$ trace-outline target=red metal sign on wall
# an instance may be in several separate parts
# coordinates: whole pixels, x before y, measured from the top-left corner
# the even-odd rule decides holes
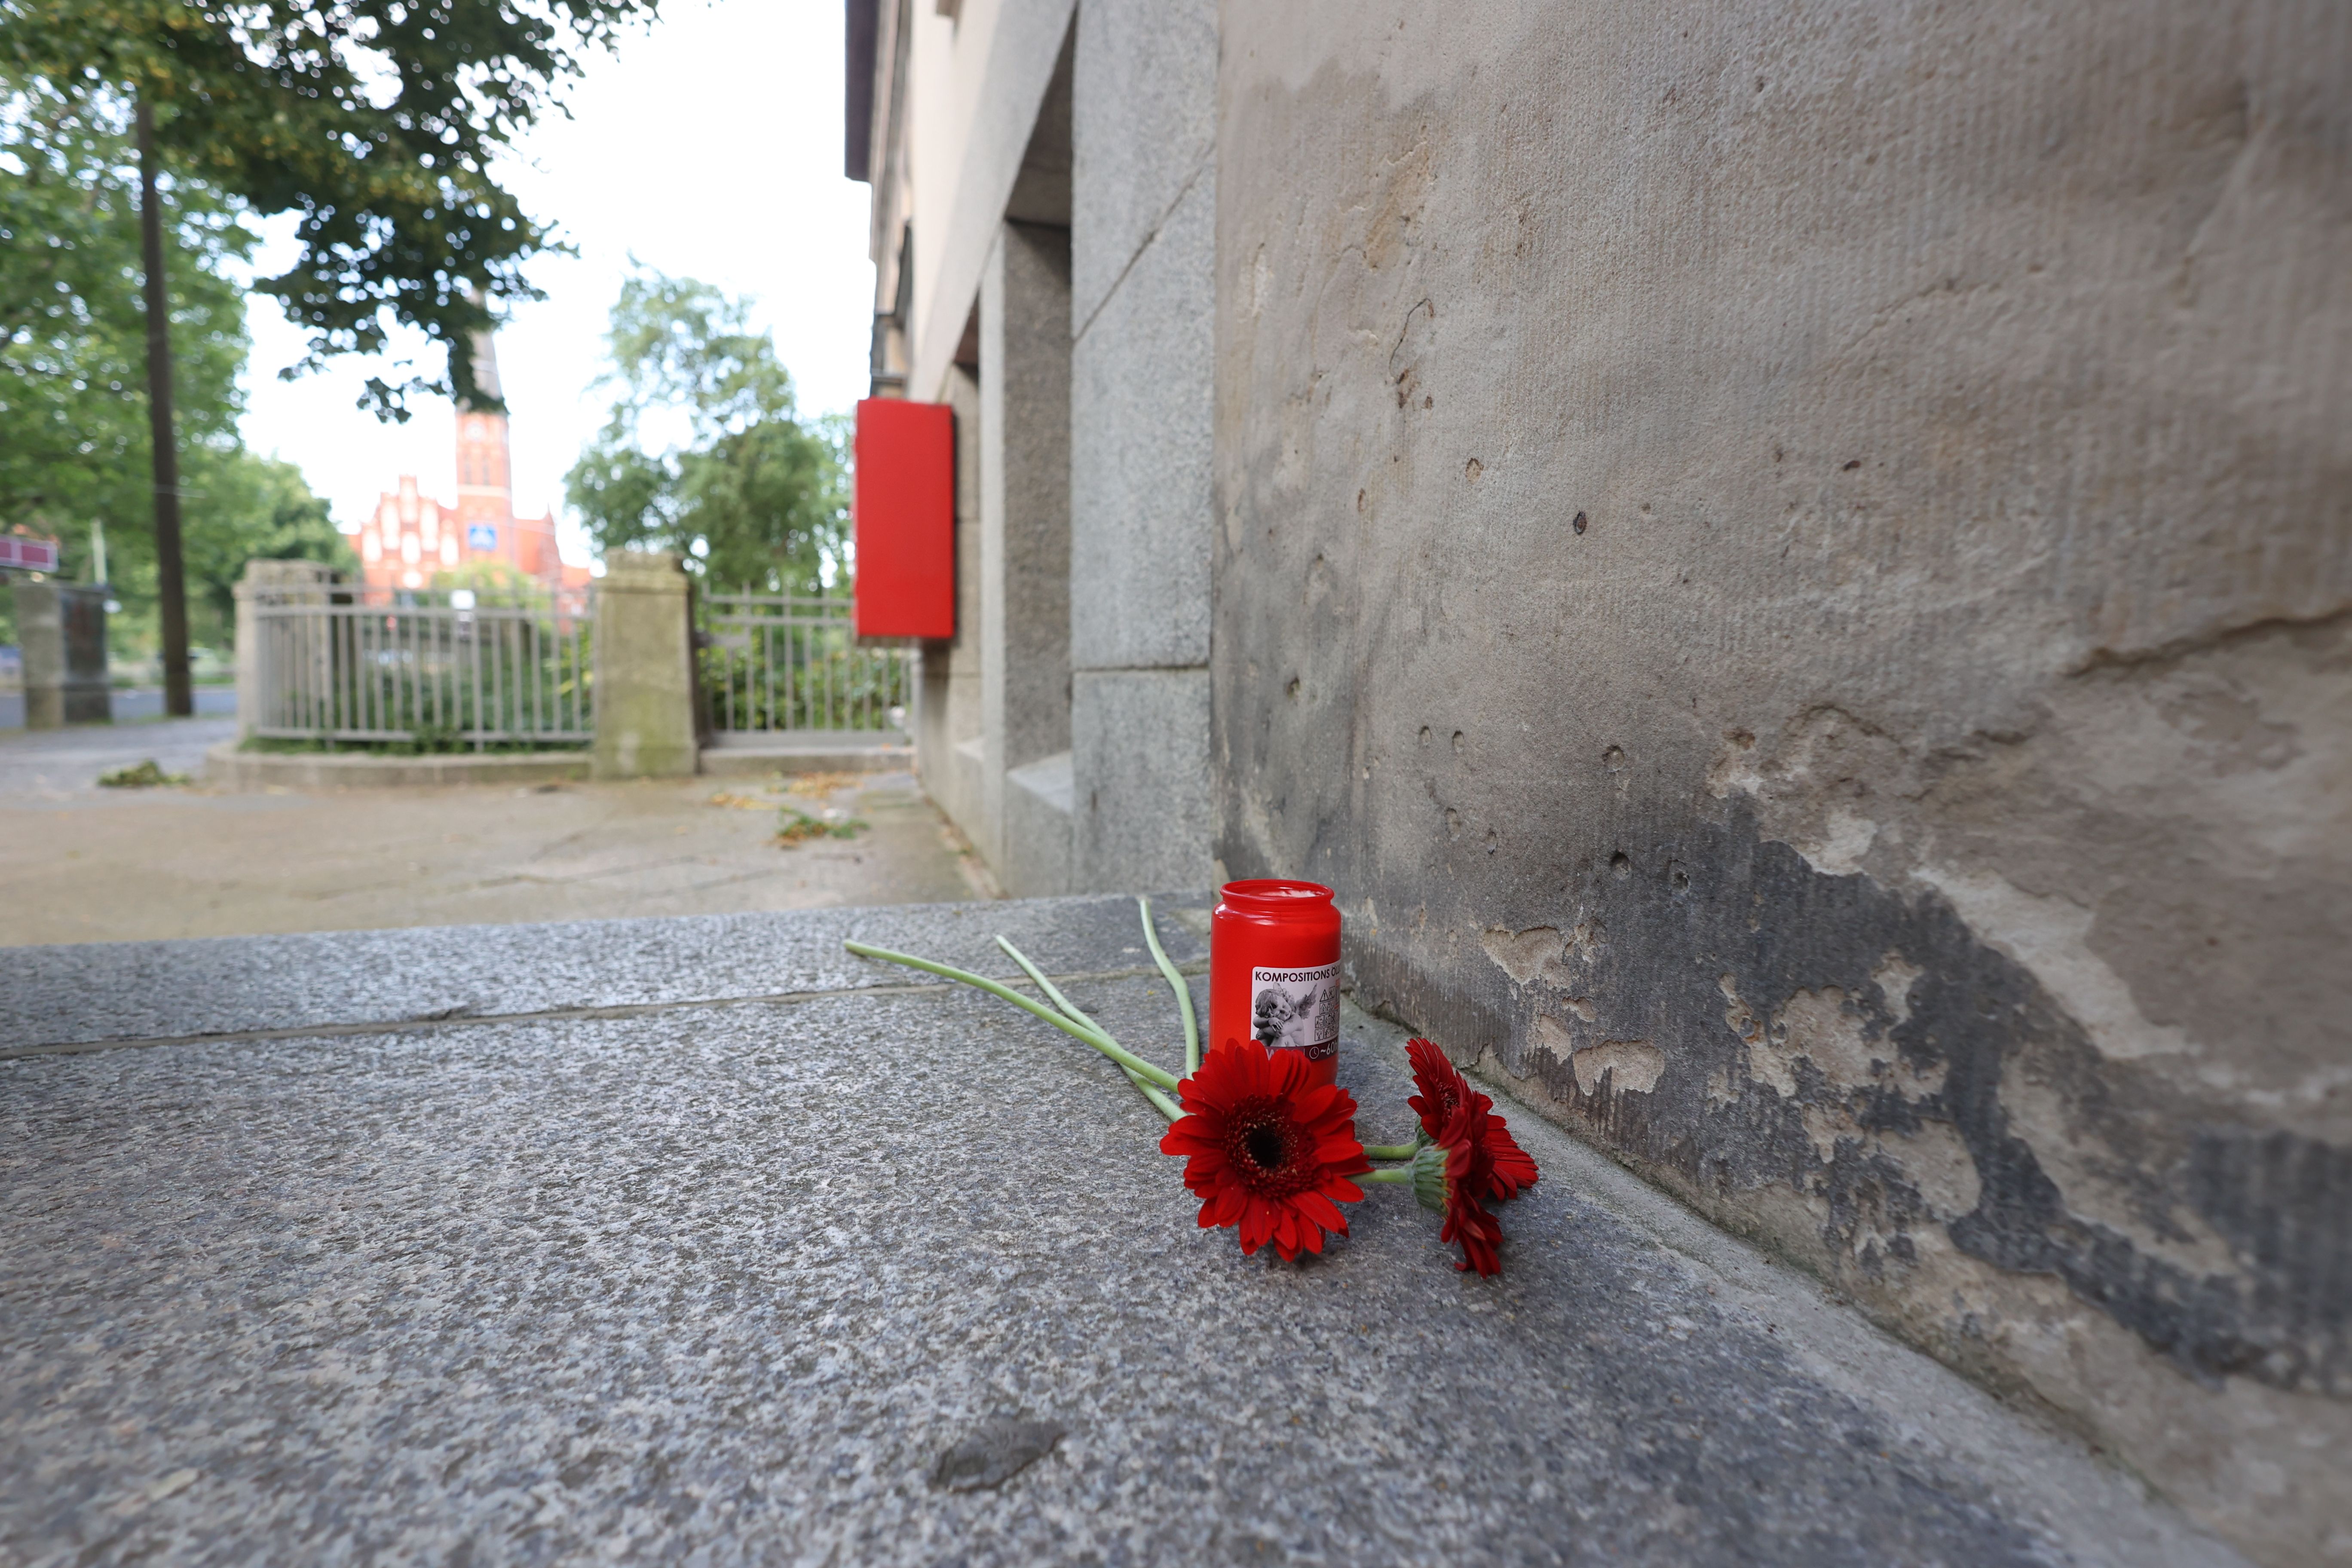
[[[857,636],[945,638],[954,634],[954,450],[952,412],[947,405],[895,399],[866,399],[856,405],[853,520],[856,553],[855,624]]]

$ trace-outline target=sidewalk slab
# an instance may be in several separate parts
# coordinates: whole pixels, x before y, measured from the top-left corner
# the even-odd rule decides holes
[[[0,1414],[0,1559],[14,1563],[688,1560],[724,1563],[2228,1563],[2236,1561],[2090,1456],[1818,1300],[1820,1292],[1726,1240],[1677,1240],[1606,1165],[1531,1115],[1511,1117],[1545,1178],[1508,1210],[1502,1278],[1455,1273],[1428,1216],[1401,1190],[1374,1191],[1328,1258],[1295,1267],[1242,1258],[1229,1233],[1200,1231],[1155,1117],[1108,1064],[1003,1004],[961,990],[877,990],[870,972],[800,999],[713,1007],[659,998],[721,992],[740,979],[701,921],[518,928],[447,958],[507,1011],[511,976],[560,971],[572,990],[646,1002],[630,1016],[492,1020],[331,1037],[243,1038],[1,1061]],[[945,958],[1011,929],[1050,967],[1116,952],[1132,923],[1120,900],[989,905],[975,933],[931,910],[860,911],[868,931]],[[333,1013],[288,955],[223,965],[191,943],[110,950],[58,1004],[234,970],[247,982],[212,1015],[241,1027]],[[1407,1128],[1400,1031],[1350,1012],[1341,1066],[1372,1136]],[[1175,1032],[1165,984],[1143,976],[1079,983],[1073,999],[1164,1060]],[[819,914],[782,917],[762,940],[811,972],[839,928]],[[653,952],[718,959],[712,976],[648,984]],[[89,1036],[71,1016],[33,1021],[35,1034]]]
[[[1010,980],[1020,974],[993,942],[1001,931],[1052,973],[1090,973],[1151,967],[1130,897],[1088,898],[497,926],[453,926],[146,942],[27,946],[0,952],[8,978],[0,988],[0,1054],[75,1044],[354,1025],[410,1023],[575,1009],[716,1001],[907,983],[927,978],[875,965],[844,951],[849,937]],[[1206,963],[1205,894],[1156,895],[1153,902],[1164,947],[1179,965]]]

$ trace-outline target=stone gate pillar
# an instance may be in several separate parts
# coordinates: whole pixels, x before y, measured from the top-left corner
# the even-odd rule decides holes
[[[291,723],[279,705],[281,694],[299,679],[286,661],[307,658],[314,666],[302,689],[322,692],[335,689],[331,641],[319,620],[307,623],[314,635],[301,637],[302,626],[267,625],[258,612],[263,606],[303,604],[323,605],[337,600],[339,578],[331,567],[306,561],[250,559],[234,589],[235,616],[233,638],[238,739],[250,738],[260,725]],[[348,603],[348,589],[340,595]]]
[[[110,721],[104,585],[20,581],[13,584],[15,611],[23,658],[26,722],[27,730],[54,729],[68,724]]]
[[[691,584],[675,553],[616,551],[605,557],[606,573],[596,584],[594,623],[593,775],[600,779],[692,775],[698,771],[698,760],[690,608]]]

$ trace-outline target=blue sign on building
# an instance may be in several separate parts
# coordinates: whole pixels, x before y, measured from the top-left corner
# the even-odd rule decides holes
[[[467,531],[467,543],[470,551],[479,552],[488,552],[496,551],[498,541],[498,531],[496,526],[478,523],[469,526]]]

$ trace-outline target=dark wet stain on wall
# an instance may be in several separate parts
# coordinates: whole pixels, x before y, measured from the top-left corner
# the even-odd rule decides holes
[[[1786,844],[1761,839],[1744,801],[1726,819],[1632,852],[1631,872],[1600,862],[1546,912],[1518,909],[1533,977],[1520,984],[1474,946],[1446,953],[1393,915],[1377,930],[1351,921],[1348,946],[1360,1000],[1437,1037],[1465,1059],[1490,1047],[1508,1073],[1531,1079],[1594,1140],[1697,1191],[1731,1197],[1781,1182],[1815,1200],[1823,1247],[1870,1281],[1911,1265],[1922,1228],[1938,1225],[1958,1251],[2007,1271],[2051,1276],[2200,1381],[2243,1375],[2287,1391],[2352,1393],[2352,1151],[2219,1115],[2129,1061],[2106,1060],[2022,965],[1979,940],[1937,893],[1897,893],[1862,875],[1825,875]],[[1806,1055],[1759,1070],[1774,1040],[1769,1016],[1802,994],[1833,995],[1871,1067],[1843,1082]],[[1956,1130],[1977,1195],[1972,1207],[1938,1216],[1912,1166],[1889,1152],[1935,1121]],[[1612,1043],[1646,1043],[1664,1062],[1648,1093],[1579,1078],[1573,1059]],[[2067,1138],[2077,1166],[2097,1170],[2111,1214],[2089,1215],[2049,1170],[2033,1136]],[[2195,1268],[2161,1251],[2190,1249],[2201,1231],[2226,1245],[2229,1267]],[[1570,1017],[1580,1004],[1570,1052],[1537,1040],[1538,1017]],[[1365,884],[1383,911],[1414,908],[1414,888]],[[1235,876],[1275,871],[1227,860]],[[2042,1106],[2038,1133],[2021,1108]],[[1890,996],[1889,961],[1905,984]]]

